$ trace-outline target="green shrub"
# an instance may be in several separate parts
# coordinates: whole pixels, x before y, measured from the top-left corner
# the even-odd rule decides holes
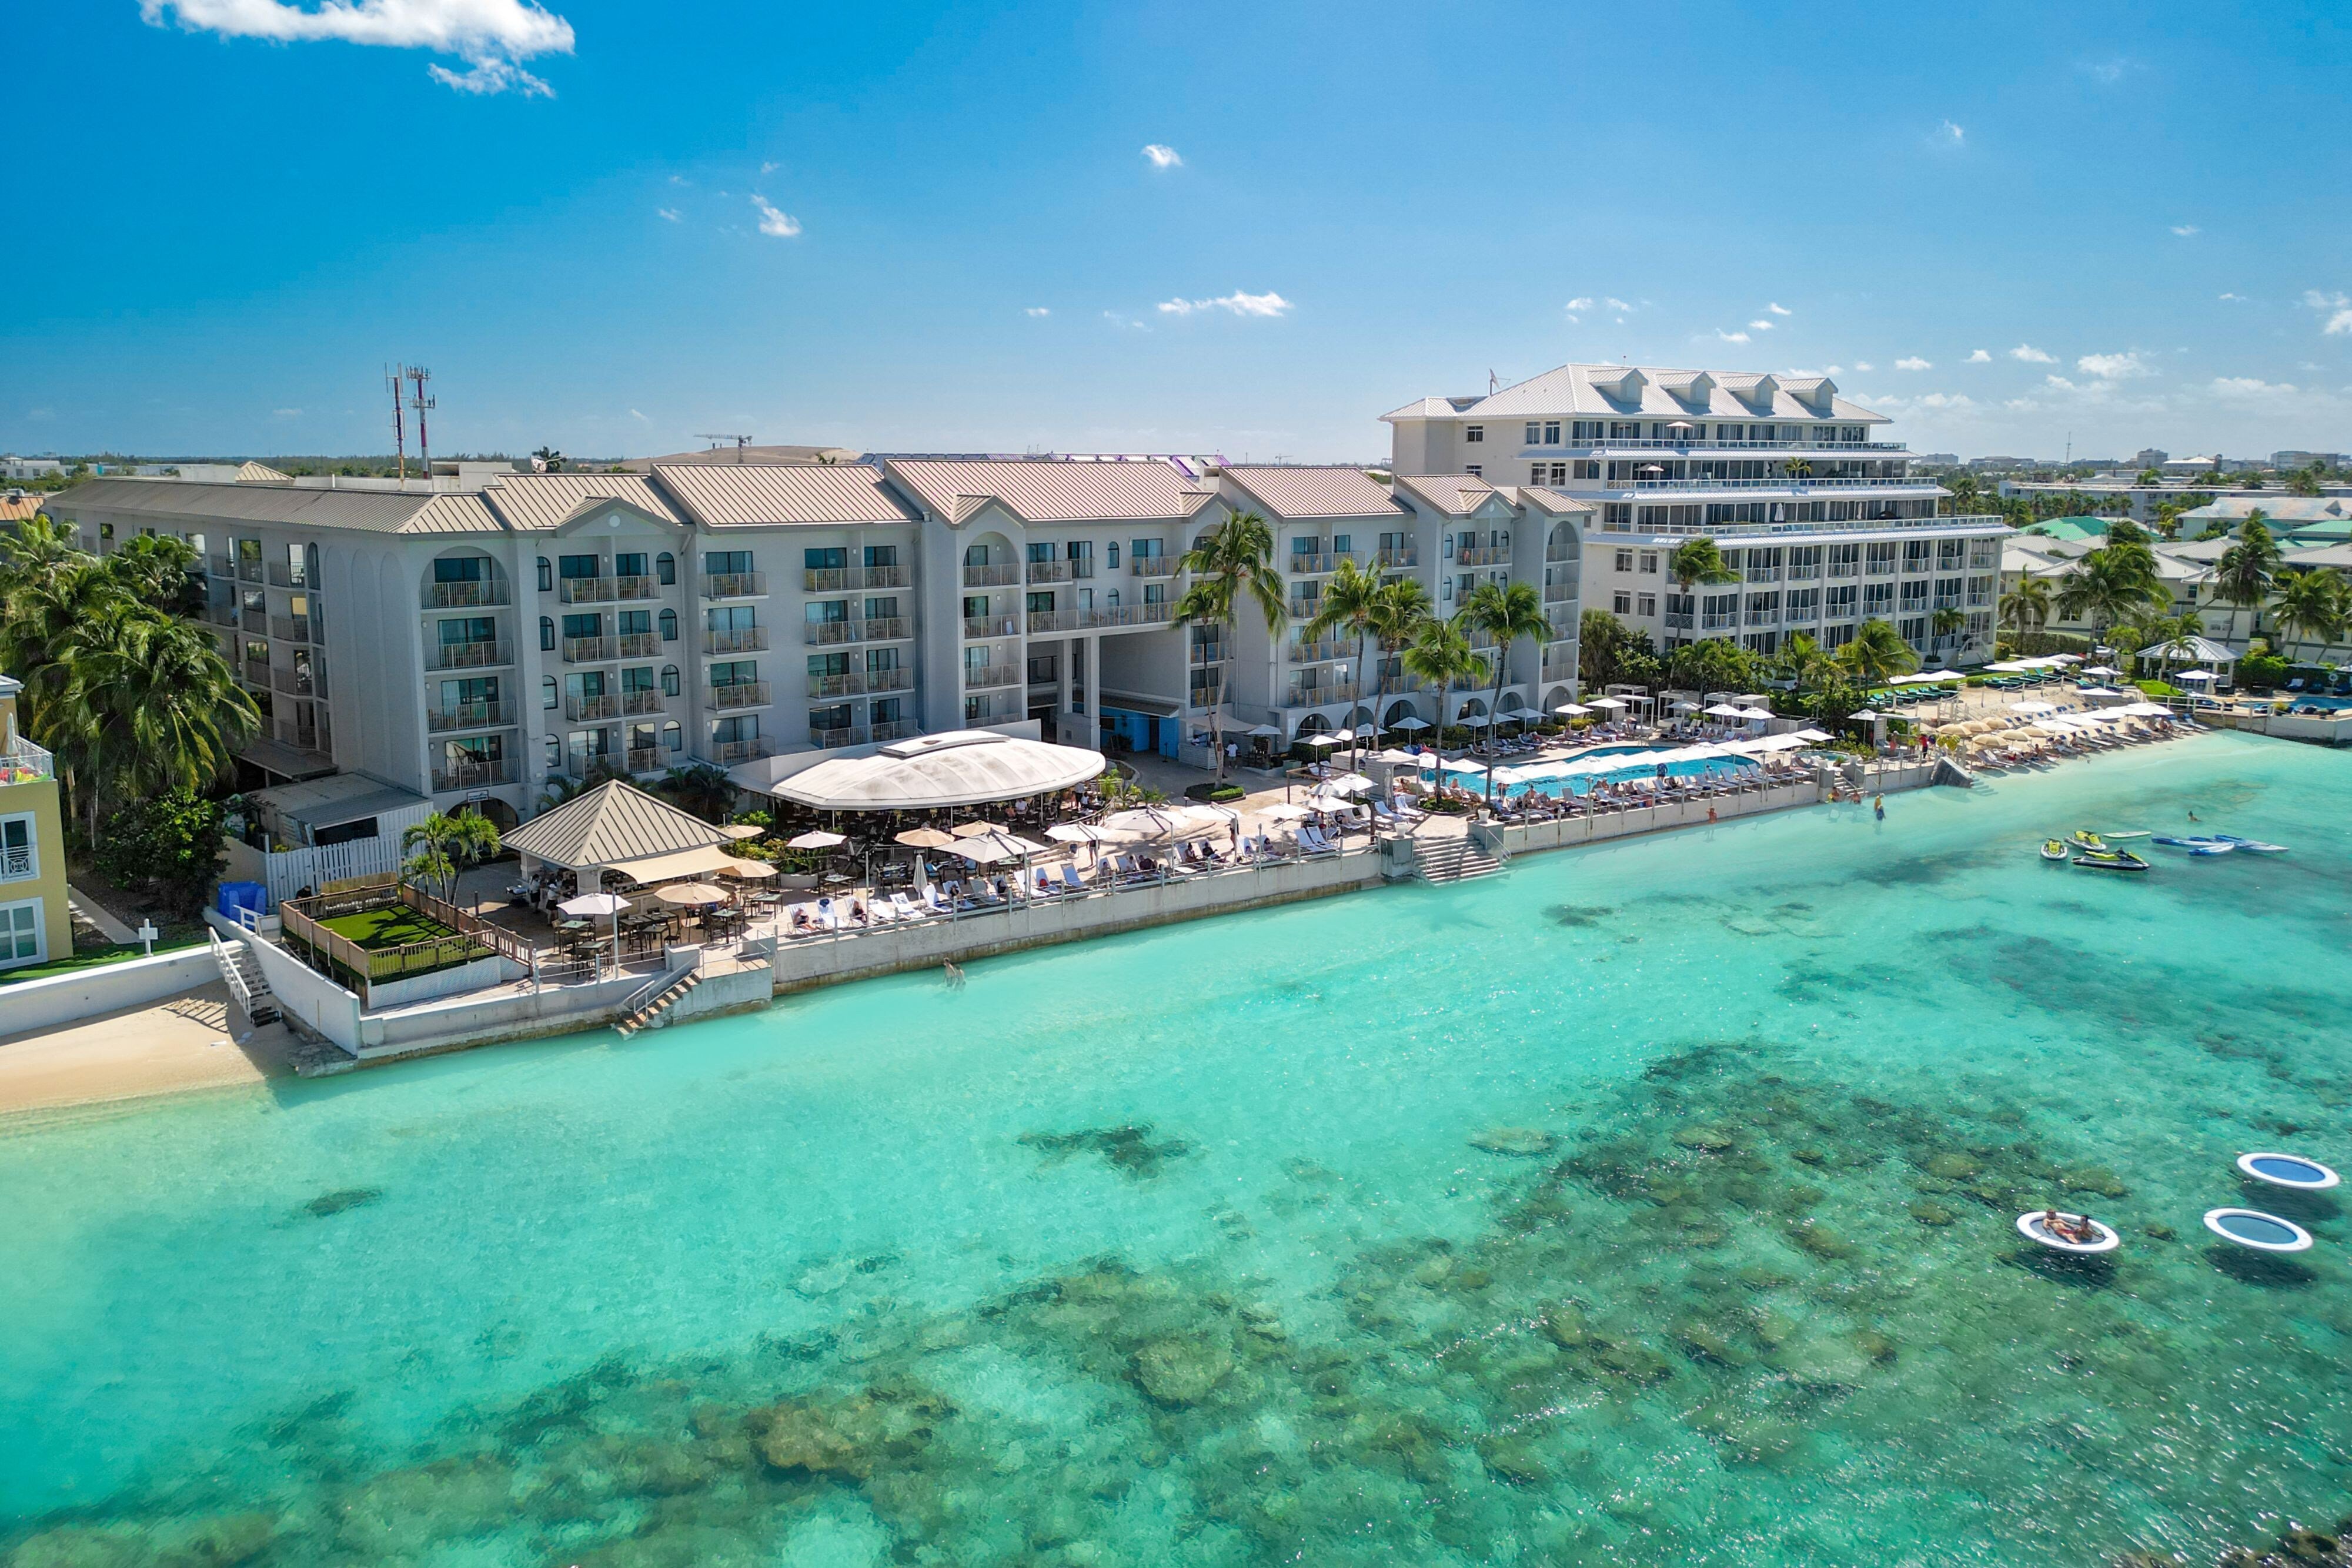
[[[1190,800],[1216,803],[1228,802],[1244,798],[1246,790],[1239,785],[1231,783],[1220,784],[1205,781],[1187,786],[1183,793]]]
[[[194,915],[226,862],[223,826],[226,811],[222,803],[180,789],[139,800],[115,815],[107,824],[92,854],[100,873],[125,889],[148,890],[172,913],[184,918]]]
[[[2255,655],[2251,653],[2237,663],[2236,672],[2238,684],[2243,686],[2267,690],[2284,684],[2288,679],[2289,666],[2287,660],[2268,654]]]

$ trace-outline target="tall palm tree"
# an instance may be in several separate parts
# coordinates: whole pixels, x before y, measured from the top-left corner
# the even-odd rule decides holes
[[[2273,610],[2274,624],[2284,641],[2317,643],[2323,659],[2328,648],[2345,640],[2352,626],[2352,586],[2336,571],[2321,569],[2288,572],[2282,580]]]
[[[1666,563],[1666,573],[1687,594],[1697,584],[1720,585],[1738,580],[1738,574],[1731,569],[1713,538],[1701,537],[1687,540],[1672,551]]]
[[[78,624],[68,637],[60,663],[71,671],[58,716],[71,754],[90,780],[85,795],[92,841],[96,841],[100,798],[208,789],[230,774],[236,752],[258,733],[261,719],[251,697],[239,687],[208,636],[185,622],[158,618],[126,606]]]
[[[1874,618],[1864,622],[1857,629],[1854,638],[1837,652],[1837,664],[1864,685],[1876,685],[1918,668],[1917,654],[1894,626],[1884,619]]]
[[[45,576],[51,568],[81,555],[75,534],[46,512],[37,512],[0,537],[0,594],[12,594]]]
[[[1496,713],[1513,646],[1522,639],[1539,639],[1550,629],[1539,591],[1530,582],[1516,581],[1505,585],[1489,582],[1476,588],[1457,614],[1466,630],[1485,634],[1493,640],[1493,676],[1488,708],[1490,719]],[[1492,805],[1493,775],[1490,768],[1487,777],[1487,802]]]
[[[1967,615],[1956,607],[1946,607],[1935,611],[1930,619],[1931,629],[1936,638],[1942,639],[1957,636],[1967,625]]]
[[[446,903],[454,901],[457,880],[463,867],[496,854],[501,847],[501,837],[496,826],[476,811],[462,810],[453,815],[437,811],[403,831],[403,849],[415,852],[403,868],[412,881],[423,883]]]
[[[711,763],[697,762],[669,768],[655,787],[680,809],[714,824],[722,821],[734,804],[735,788],[726,770]]]
[[[1774,658],[1774,664],[1785,677],[1796,681],[1801,689],[1815,685],[1834,665],[1833,656],[1810,633],[1799,631],[1790,632],[1783,641]]]
[[[1370,613],[1370,625],[1379,656],[1376,665],[1373,706],[1375,728],[1381,727],[1390,660],[1412,639],[1419,624],[1429,617],[1432,606],[1427,589],[1415,578],[1400,578],[1384,585],[1375,598]]]
[[[2280,550],[2260,508],[2250,510],[2234,541],[2217,560],[2212,583],[2214,600],[2232,606],[2231,631],[2234,635],[2236,609],[2252,608],[2255,629],[2259,628],[2260,609],[2275,581],[2281,559]]]
[[[139,535],[122,542],[102,564],[126,592],[155,610],[171,614],[194,614],[200,606],[195,596],[194,570],[199,557],[191,544],[173,535]]]
[[[1265,617],[1270,638],[1277,638],[1288,620],[1280,575],[1273,563],[1274,539],[1265,518],[1254,511],[1236,512],[1202,533],[1180,563],[1191,583],[1173,606],[1172,620],[1175,625],[1215,624],[1231,637],[1243,602],[1254,603]],[[1217,783],[1224,779],[1223,717],[1227,694],[1222,687],[1210,713]]]
[[[2105,629],[2148,609],[2169,603],[2170,595],[2156,573],[2152,555],[2145,546],[2125,545],[2092,550],[2077,560],[2060,581],[2058,602],[2062,614],[2089,620],[2095,642],[2104,637]]]
[[[1352,558],[1343,558],[1324,589],[1315,614],[1301,629],[1300,637],[1310,643],[1337,629],[1357,639],[1359,645],[1358,671],[1360,683],[1370,643],[1374,635],[1378,608],[1386,586],[1379,573],[1360,569]],[[1351,738],[1349,752],[1351,769],[1356,760],[1358,741]],[[1379,721],[1378,701],[1372,709],[1375,727]]]
[[[1439,693],[1436,713],[1440,743],[1447,722],[1451,691],[1461,682],[1480,678],[1486,669],[1460,627],[1453,621],[1433,616],[1423,621],[1401,655],[1403,669],[1425,684],[1436,686]]]
[[[2021,639],[2029,630],[2038,631],[2046,625],[2053,608],[2052,584],[2049,579],[2023,576],[2016,587],[2001,596],[1999,608],[2000,618]]]

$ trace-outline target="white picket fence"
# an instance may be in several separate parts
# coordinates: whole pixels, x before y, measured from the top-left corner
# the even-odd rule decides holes
[[[358,877],[397,873],[402,864],[401,841],[396,831],[388,836],[357,840],[324,846],[304,846],[263,855],[264,877],[272,905],[308,888],[315,892],[330,883]]]

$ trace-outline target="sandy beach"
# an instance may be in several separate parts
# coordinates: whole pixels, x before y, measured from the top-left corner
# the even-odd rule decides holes
[[[282,1025],[268,1026],[240,1045],[232,1039],[231,1009],[225,984],[215,982],[159,1003],[113,1013],[62,1030],[0,1044],[0,1116],[199,1090],[256,1084],[289,1071],[284,1053],[288,1037]]]

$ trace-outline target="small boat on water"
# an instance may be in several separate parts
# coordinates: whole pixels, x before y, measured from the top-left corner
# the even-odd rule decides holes
[[[2077,847],[2093,851],[2103,851],[2107,847],[2099,834],[2089,829],[2077,829],[2070,837],[2068,841]]]
[[[2071,862],[2074,869],[2130,873],[2147,873],[2150,862],[2139,857],[2121,851],[2085,851],[2076,853]]]
[[[2222,834],[2213,834],[2214,841],[2229,844],[2237,850],[2246,852],[2262,854],[2287,853],[2286,847],[2235,835]]]
[[[2238,845],[2202,836],[2192,837],[2158,836],[2153,839],[2154,843],[2162,846],[2187,850],[2191,854],[2208,856],[2225,854],[2232,852]]]
[[[2235,1161],[2238,1169],[2246,1176],[2276,1186],[2305,1192],[2325,1191],[2337,1186],[2340,1179],[2336,1173],[2318,1162],[2305,1157],[2273,1152],[2255,1152],[2242,1155]]]
[[[2207,1212],[2203,1221],[2208,1229],[2225,1239],[2255,1250],[2275,1253],[2293,1253],[2309,1249],[2314,1243],[2310,1233],[2299,1225],[2279,1217],[2242,1207],[2219,1207]]]
[[[2064,841],[2057,839],[2045,840],[2040,850],[2040,858],[2046,862],[2064,862],[2070,859],[2069,852]]]
[[[2019,1215],[2016,1225],[2020,1234],[2043,1247],[2059,1252],[2081,1256],[2106,1254],[2118,1249],[2121,1237],[2112,1227],[2085,1216],[2046,1210]],[[2053,1218],[2064,1231],[2053,1228]]]

